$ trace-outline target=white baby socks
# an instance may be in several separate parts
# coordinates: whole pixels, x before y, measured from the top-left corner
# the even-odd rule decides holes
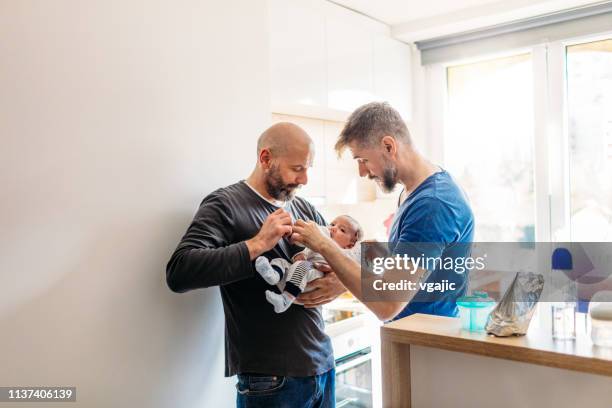
[[[277,284],[281,277],[280,273],[274,269],[266,257],[261,256],[256,259],[255,264],[255,268],[257,271],[268,284],[273,285]]]
[[[273,292],[267,289],[265,293],[267,301],[274,306],[274,311],[277,313],[281,313],[287,310],[291,305],[295,299],[295,297],[287,292],[283,292],[282,294],[278,294]]]

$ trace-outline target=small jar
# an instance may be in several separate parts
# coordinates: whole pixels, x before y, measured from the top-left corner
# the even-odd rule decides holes
[[[463,329],[476,332],[484,331],[488,316],[497,303],[491,298],[489,298],[487,292],[475,292],[470,296],[466,296],[460,297],[457,301],[457,305],[459,309],[460,317]]]

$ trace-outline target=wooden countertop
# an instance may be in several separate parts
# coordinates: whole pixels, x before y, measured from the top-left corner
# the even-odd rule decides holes
[[[409,344],[493,357],[529,363],[608,376],[612,376],[612,349],[593,346],[589,338],[580,335],[575,341],[553,341],[550,330],[544,331],[530,330],[526,336],[498,338],[484,333],[469,332],[461,329],[459,319],[422,314],[416,314],[385,325],[381,327],[381,337],[382,341],[404,344]]]

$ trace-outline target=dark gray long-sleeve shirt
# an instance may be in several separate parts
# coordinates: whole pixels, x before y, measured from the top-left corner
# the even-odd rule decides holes
[[[324,324],[320,308],[307,309],[298,305],[293,305],[284,313],[276,314],[265,298],[265,290],[272,288],[255,272],[245,241],[255,236],[268,216],[278,208],[258,195],[244,181],[216,190],[203,200],[191,224],[168,263],[166,275],[168,285],[175,293],[201,288],[219,285],[225,314],[225,376],[243,373],[256,373],[292,376],[309,376],[323,373],[334,367],[334,362],[330,339],[324,332]],[[296,196],[285,208],[295,220],[300,219],[311,220],[325,226],[324,218],[306,201]],[[290,260],[293,255],[303,249],[290,244],[284,237],[274,248],[263,255],[270,259],[280,257]]]

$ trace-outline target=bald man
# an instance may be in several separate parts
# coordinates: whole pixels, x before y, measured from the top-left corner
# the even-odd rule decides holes
[[[294,305],[282,314],[275,313],[271,304],[267,302],[264,293],[270,286],[256,273],[253,261],[259,256],[289,259],[303,249],[292,244],[288,239],[292,231],[292,220],[303,219],[325,226],[325,220],[307,200],[294,196],[298,188],[308,182],[307,172],[314,157],[314,147],[311,139],[303,129],[291,123],[279,123],[266,130],[258,139],[256,166],[247,179],[217,190],[204,198],[192,222],[167,265],[167,283],[171,290],[178,292],[219,285],[225,313],[225,376],[237,375],[237,407],[334,407],[334,360],[329,337],[323,332],[324,324],[319,305],[329,302],[346,290],[332,271],[310,284],[311,291],[307,297],[298,298],[305,306]]]

